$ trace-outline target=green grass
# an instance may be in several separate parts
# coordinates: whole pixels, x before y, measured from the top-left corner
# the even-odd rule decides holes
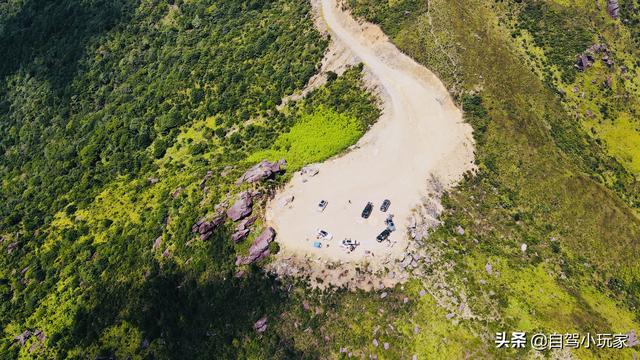
[[[337,113],[330,109],[320,108],[313,113],[300,116],[289,132],[281,135],[275,140],[273,145],[270,149],[259,151],[246,158],[249,163],[255,163],[263,159],[276,160],[283,158],[287,160],[288,168],[292,171],[296,171],[306,164],[319,162],[342,152],[355,143],[361,136],[364,130],[358,120],[350,116]]]

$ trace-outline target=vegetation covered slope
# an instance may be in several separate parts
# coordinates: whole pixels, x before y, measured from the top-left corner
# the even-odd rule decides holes
[[[278,99],[302,87],[315,71],[327,43],[313,29],[307,3],[296,1],[66,1],[14,0],[0,4],[0,54],[11,54],[0,63],[0,252],[0,354],[2,358],[245,358],[250,359],[367,357],[373,353],[382,358],[526,358],[535,355],[528,349],[496,349],[493,342],[496,331],[589,332],[625,332],[639,327],[637,304],[640,293],[637,257],[640,234],[636,176],[632,167],[589,122],[599,119],[603,95],[599,84],[589,85],[595,103],[576,105],[571,84],[607,74],[598,64],[583,73],[571,67],[577,51],[599,36],[637,41],[637,22],[631,1],[620,1],[626,21],[612,20],[591,1],[497,2],[490,0],[350,0],[356,14],[379,23],[401,49],[439,74],[456,95],[476,133],[479,173],[445,198],[444,224],[424,243],[430,255],[422,274],[407,284],[377,292],[311,291],[295,280],[276,281],[253,265],[236,279],[235,254],[245,252],[250,240],[234,246],[226,226],[205,242],[194,239],[190,225],[247,186],[233,185],[238,176],[262,156],[287,157],[294,167],[325,158],[349,145],[378,116],[370,96],[359,87],[360,71],[356,67],[299,102],[277,111]],[[341,137],[321,145],[304,136],[315,126],[346,129]],[[553,41],[563,30],[530,26],[566,26],[583,11],[591,15],[568,41]],[[577,350],[577,358],[630,358],[632,350]],[[12,338],[26,330],[43,330],[44,341],[32,334],[23,346]],[[258,335],[251,327],[262,315],[269,315],[268,331]],[[628,43],[608,44],[618,54],[635,51]],[[574,118],[587,105],[596,116],[591,120]],[[256,187],[266,193],[287,177]],[[214,175],[201,190],[199,184],[209,169]],[[633,93],[622,109],[632,114]],[[627,60],[628,72],[637,75],[637,68]]]
[[[432,235],[430,243],[453,263],[449,282],[468,298],[472,311],[478,318],[461,321],[460,326],[484,338],[497,331],[590,332],[625,332],[638,327],[639,269],[637,260],[640,232],[637,173],[632,160],[617,157],[616,144],[606,143],[598,131],[585,131],[593,121],[622,128],[616,132],[632,140],[637,134],[637,118],[627,115],[637,112],[637,101],[638,49],[631,40],[637,30],[627,18],[638,15],[633,1],[620,1],[624,10],[619,20],[612,20],[606,12],[605,2],[554,1],[533,1],[529,2],[433,0],[414,5],[409,1],[350,0],[354,13],[372,20],[402,18],[402,26],[389,26],[384,20],[378,21],[401,49],[440,74],[457,96],[475,130],[479,174],[449,198],[450,211],[445,217],[445,227]],[[605,42],[615,63],[611,66],[597,64],[581,72],[575,67],[576,57],[592,45]],[[623,351],[592,350],[576,352],[577,357],[623,358],[631,356]],[[473,341],[447,339],[448,350],[462,357]],[[533,355],[523,350],[518,352],[490,349],[496,357]],[[415,342],[425,353],[442,351],[437,345]],[[586,121],[582,115],[588,106],[596,115]],[[467,230],[462,236],[454,231],[456,224]],[[613,79],[613,85],[603,84],[608,75]],[[521,244],[527,244],[526,252],[521,251]],[[492,275],[486,270],[487,264],[491,265]]]
[[[235,247],[225,226],[206,242],[195,240],[190,228],[198,218],[214,212],[214,205],[232,198],[240,189],[233,182],[280,137],[296,134],[311,121],[319,132],[345,125],[350,131],[347,137],[328,143],[300,138],[283,157],[295,167],[302,162],[321,160],[352,144],[378,116],[371,97],[360,88],[360,67],[356,67],[297,102],[277,111],[280,99],[305,85],[321,60],[327,43],[312,26],[308,4],[294,1],[33,1],[3,3],[0,21],[0,53],[5,54],[0,69],[0,213],[1,256],[0,261],[0,358],[95,358],[99,356],[122,358],[179,358],[294,357],[298,350],[275,332],[259,337],[251,327],[259,317],[290,306],[285,294],[274,281],[255,269],[242,278],[234,278],[236,254],[246,251],[248,240]],[[31,333],[24,344],[13,338],[27,330]],[[209,170],[214,174],[202,188],[198,185]],[[311,154],[309,146],[321,146],[322,154]]]

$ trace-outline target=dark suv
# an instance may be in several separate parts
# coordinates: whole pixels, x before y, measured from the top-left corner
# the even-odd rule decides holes
[[[380,211],[385,212],[389,209],[391,202],[389,201],[391,200],[385,199],[381,205],[380,210]]]
[[[363,210],[361,216],[366,219],[371,215],[373,208],[373,204],[370,202],[369,201]]]
[[[384,229],[376,238],[378,242],[381,242],[387,239],[391,233],[392,232],[388,229]]]

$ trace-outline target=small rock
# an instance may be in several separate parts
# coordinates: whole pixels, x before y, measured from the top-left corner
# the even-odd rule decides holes
[[[160,247],[162,240],[162,235],[155,239],[152,249],[155,251]]]
[[[266,331],[267,327],[267,321],[268,319],[266,315],[265,315],[254,324],[254,330],[259,333]]]
[[[390,346],[389,343],[385,342],[383,345],[383,346],[385,350],[388,350]]]
[[[524,253],[525,253],[527,249],[527,245],[526,243],[522,243],[520,247],[520,250]]]
[[[382,299],[386,298],[388,294],[387,292],[383,292],[380,296],[381,300]]]
[[[486,273],[487,272],[490,276],[493,272],[493,269],[491,264],[489,263],[488,262],[485,266]]]
[[[453,313],[448,313],[446,316],[446,317],[448,320],[454,317],[456,315]]]
[[[462,236],[465,234],[465,230],[460,226],[457,226],[456,228],[456,232],[458,235]]]
[[[170,248],[166,248],[164,252],[162,253],[162,257],[165,258],[169,257],[171,254]]]
[[[415,327],[414,325],[414,334],[419,334],[420,330],[420,328],[417,324]]]
[[[403,299],[403,303],[405,304],[409,302],[409,298],[408,297],[404,297]]]
[[[16,242],[9,244],[7,247],[7,253],[10,254],[12,253],[14,249],[16,249],[19,243],[17,242]]]
[[[306,300],[304,300],[302,304],[305,311],[309,311],[311,308],[309,302]]]
[[[149,184],[152,185],[153,185],[159,182],[159,179],[154,177],[151,177],[147,179]]]
[[[176,198],[182,193],[183,189],[182,187],[179,187],[175,189],[171,194],[172,197],[175,198]]]
[[[426,295],[426,291],[423,289],[424,290],[420,290],[419,295],[420,297],[424,297],[422,296]]]
[[[373,339],[373,346],[378,347],[379,345],[379,343],[377,339]]]
[[[205,188],[206,184],[206,183],[213,175],[213,171],[207,171],[206,175],[205,176],[201,181],[199,185],[200,189],[202,190]]]
[[[636,332],[635,330],[631,330],[631,331],[627,333],[627,346],[630,347],[634,347],[639,344],[640,344],[640,342],[637,337]]]

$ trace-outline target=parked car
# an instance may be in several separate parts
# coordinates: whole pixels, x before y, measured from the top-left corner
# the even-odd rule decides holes
[[[313,246],[316,248],[321,248],[322,246],[321,242],[317,241],[318,242],[314,242]]]
[[[369,201],[363,210],[361,216],[366,219],[371,215],[373,208],[373,204],[370,202]]]
[[[318,229],[317,230],[316,239],[321,240],[330,241],[333,237],[333,235],[329,232],[324,230]]]
[[[380,210],[380,211],[385,212],[389,209],[391,202],[389,201],[391,200],[385,199],[381,205]]]
[[[391,233],[392,232],[388,229],[384,229],[376,238],[378,242],[381,242],[387,239]]]
[[[395,223],[394,225],[393,219],[393,215],[389,215],[385,221],[386,226],[387,224],[387,229],[388,229],[393,232],[394,231],[396,230]]]
[[[328,203],[326,200],[321,200],[318,205],[317,210],[319,212],[323,212],[326,207],[327,207]]]

